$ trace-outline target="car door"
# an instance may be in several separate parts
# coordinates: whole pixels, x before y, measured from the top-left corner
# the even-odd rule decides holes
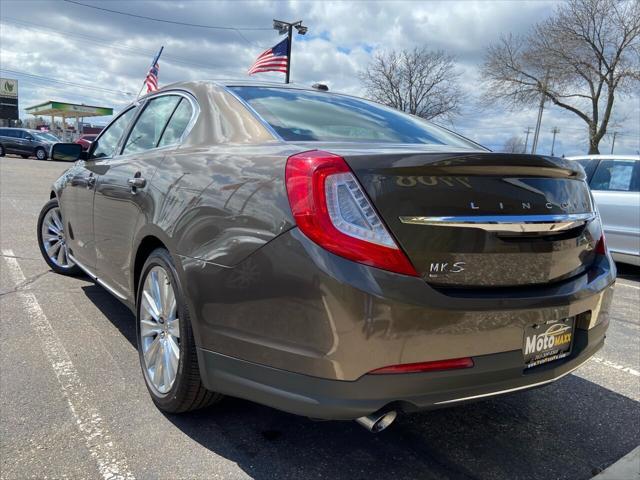
[[[20,133],[20,139],[21,145],[20,143],[21,153],[26,154],[33,155],[36,147],[36,142],[34,136],[29,132],[23,130]]]
[[[605,159],[600,161],[591,180],[590,185],[602,219],[607,240],[607,244],[612,252],[636,256],[640,254],[640,162],[632,159]]]
[[[94,222],[97,256],[97,271],[100,278],[121,296],[132,302],[130,295],[133,290],[130,275],[130,267],[133,258],[132,245],[135,232],[150,220],[146,217],[152,212],[152,197],[149,192],[151,182],[167,151],[175,147],[177,142],[170,139],[173,128],[167,127],[171,119],[175,125],[177,119],[185,116],[185,112],[190,117],[192,109],[190,101],[186,97],[176,93],[164,93],[148,100],[123,143],[121,155],[109,162],[105,169],[97,178],[96,195],[94,205]]]
[[[16,129],[8,129],[7,132],[7,142],[5,146],[7,153],[18,154],[23,153],[22,146],[21,131]]]
[[[103,165],[115,156],[123,136],[137,110],[133,107],[126,110],[111,123],[102,133],[91,152],[89,160],[79,160],[65,175],[65,185],[58,199],[67,231],[67,240],[72,258],[95,274],[96,260],[96,255],[93,222],[93,210],[96,176],[104,169]]]

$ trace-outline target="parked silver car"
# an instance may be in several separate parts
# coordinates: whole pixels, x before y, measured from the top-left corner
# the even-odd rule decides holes
[[[615,260],[621,262],[640,266],[640,156],[606,155],[587,155],[568,158],[579,162],[585,169],[590,186],[602,219],[607,240],[607,244]]]

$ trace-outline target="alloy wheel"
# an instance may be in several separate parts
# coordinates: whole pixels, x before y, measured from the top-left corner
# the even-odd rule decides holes
[[[69,269],[75,266],[74,262],[70,259],[66,239],[61,212],[59,207],[54,207],[47,212],[42,223],[41,233],[43,248],[51,262],[57,266],[64,269]]]
[[[180,322],[178,317],[176,295],[168,273],[163,267],[156,265],[150,269],[146,276],[141,294],[139,318],[139,334],[141,338],[142,355],[147,377],[153,387],[161,394],[166,394],[172,387],[177,376],[180,354]]]
[[[36,158],[39,160],[44,160],[46,157],[46,153],[43,149],[40,149],[36,150]]]

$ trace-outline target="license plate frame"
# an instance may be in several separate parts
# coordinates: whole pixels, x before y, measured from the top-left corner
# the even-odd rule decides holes
[[[525,369],[529,369],[570,356],[573,346],[575,331],[575,317],[569,317],[567,318],[551,321],[545,323],[526,326],[524,330],[522,351],[524,357]]]

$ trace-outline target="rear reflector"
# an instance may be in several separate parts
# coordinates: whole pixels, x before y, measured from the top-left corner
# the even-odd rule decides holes
[[[599,255],[606,255],[606,249],[607,251],[606,245],[606,241],[604,233],[602,233],[601,237],[596,246],[595,252]]]
[[[286,188],[292,212],[297,225],[303,233],[320,246],[335,254],[354,261],[382,269],[407,275],[418,276],[417,272],[405,254],[397,245],[346,162],[342,157],[324,151],[311,151],[289,156],[286,166]]]
[[[447,370],[467,368],[471,368],[475,365],[471,357],[464,357],[466,358],[461,358],[426,362],[403,364],[384,367],[368,372],[371,374],[389,374],[412,373],[432,371]]]

